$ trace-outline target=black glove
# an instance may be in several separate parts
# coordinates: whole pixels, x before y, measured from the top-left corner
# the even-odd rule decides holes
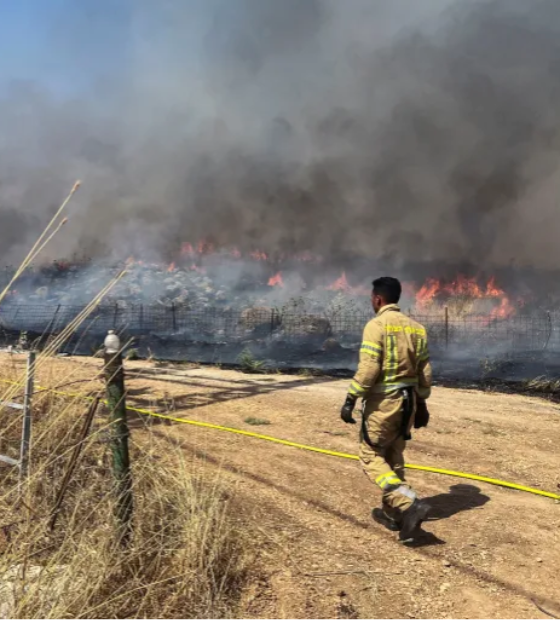
[[[348,424],[355,424],[356,422],[352,415],[354,410],[357,398],[349,394],[341,410],[340,416],[343,421]]]
[[[427,427],[429,422],[430,416],[429,412],[426,405],[426,401],[423,399],[417,398],[416,412],[415,417],[414,424],[414,428],[418,429],[420,428]]]

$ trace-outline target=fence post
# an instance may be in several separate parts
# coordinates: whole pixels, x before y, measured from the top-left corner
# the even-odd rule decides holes
[[[143,304],[140,304],[139,320],[140,330],[141,331],[143,332],[144,326],[144,308]]]
[[[448,348],[449,344],[449,311],[447,306],[446,305],[444,309],[445,315],[445,345],[446,349]]]
[[[22,434],[20,450],[20,465],[19,478],[20,492],[24,482],[28,475],[29,463],[29,456],[31,436],[31,419],[32,417],[31,404],[34,388],[34,381],[35,363],[36,355],[35,351],[30,351],[28,355],[26,380],[24,396],[23,411],[23,417]]]
[[[172,326],[173,332],[176,332],[176,313],[175,304],[173,301],[171,305],[172,317]]]
[[[124,372],[120,340],[113,330],[110,330],[105,340],[104,369],[106,384],[106,392],[111,424],[111,444],[116,497],[115,515],[117,520],[119,542],[124,546],[128,545],[132,532],[132,518],[133,506],[132,483],[128,444],[129,431],[127,421],[127,416],[125,396]]]

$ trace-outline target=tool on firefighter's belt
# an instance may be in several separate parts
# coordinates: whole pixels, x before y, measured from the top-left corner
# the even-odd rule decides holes
[[[350,394],[348,394],[345,402],[341,410],[341,418],[345,423],[350,424],[355,424],[356,420],[353,418],[353,413],[355,406],[356,401],[356,397]]]
[[[412,437],[410,433],[410,422],[414,409],[414,401],[413,388],[405,388],[400,391],[403,398],[402,407],[402,417],[401,436],[407,441],[411,439]]]
[[[416,415],[415,413],[414,428],[417,429],[427,427],[430,419],[430,414],[427,408],[426,401],[423,399],[417,398]]]
[[[361,414],[362,412],[361,433],[363,438],[366,443],[375,451],[378,447],[378,446],[372,442],[368,432],[367,425],[367,421],[365,412],[366,406],[366,399],[362,400]]]

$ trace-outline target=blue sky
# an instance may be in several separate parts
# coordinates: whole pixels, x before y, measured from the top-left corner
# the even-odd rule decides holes
[[[214,11],[219,7],[228,7],[229,0],[0,0],[0,89],[12,80],[31,80],[47,87],[51,94],[61,96],[77,94],[86,91],[99,80],[128,78],[137,70],[153,70],[160,63],[162,70],[168,63],[177,65],[188,71],[191,61],[198,62],[205,35],[212,22]]]
[[[92,80],[115,74],[126,61],[127,50],[130,43],[131,9],[131,0],[0,0],[0,84],[4,85],[12,79],[40,81],[56,94],[71,93],[88,87]]]

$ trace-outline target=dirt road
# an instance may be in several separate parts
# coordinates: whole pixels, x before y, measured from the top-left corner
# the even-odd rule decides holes
[[[411,471],[408,477],[418,492],[431,499],[436,519],[424,524],[425,534],[412,549],[395,543],[395,537],[372,522],[369,511],[379,501],[376,490],[361,472],[357,462],[323,456],[239,436],[177,424],[154,424],[150,430],[212,468],[221,468],[235,486],[243,506],[239,516],[259,544],[259,575],[246,598],[246,615],[274,617],[390,617],[531,618],[548,617],[534,604],[560,616],[560,591],[557,586],[560,534],[560,506],[552,500],[450,477]],[[208,368],[189,369],[158,368],[145,362],[128,362],[129,403],[178,416],[231,426],[335,450],[356,453],[358,431],[339,422],[338,413],[348,382],[321,377],[254,375]],[[557,444],[560,422],[557,406],[538,398],[435,387],[430,403],[431,427],[416,432],[407,452],[408,461],[499,478],[555,492],[560,481],[560,453]],[[90,375],[98,360],[62,360],[49,369],[50,382],[57,376],[60,383]],[[144,421],[132,420],[138,434],[144,433]],[[257,427],[246,422],[250,417],[269,422]]]

